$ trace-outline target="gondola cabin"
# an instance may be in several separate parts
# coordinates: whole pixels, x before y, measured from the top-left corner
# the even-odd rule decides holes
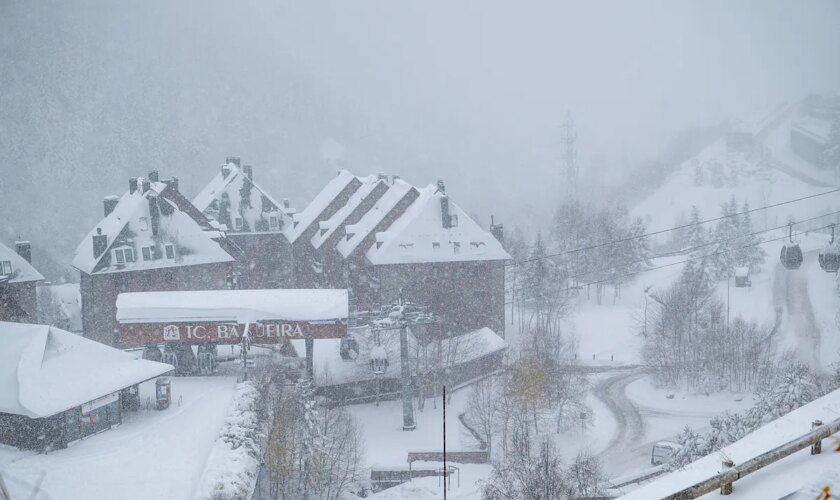
[[[748,267],[736,267],[735,270],[735,287],[747,287],[751,286],[750,275]]]

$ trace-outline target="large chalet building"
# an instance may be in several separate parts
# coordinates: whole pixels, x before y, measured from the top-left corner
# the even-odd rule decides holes
[[[34,323],[38,320],[36,284],[45,279],[31,264],[31,244],[27,241],[16,241],[14,251],[0,242],[0,321]]]
[[[110,196],[103,200],[104,217],[81,242],[71,263],[81,274],[80,288],[84,336],[109,345],[120,345],[116,332],[116,299],[120,292],[227,289],[232,286],[236,260],[241,257],[241,251],[218,230],[218,225],[208,219],[179,192],[177,178],[160,181],[157,171],[151,171],[147,178],[130,178],[128,191],[121,197]]]
[[[296,286],[304,288],[314,287],[347,288],[351,291],[351,307],[359,311],[392,302],[401,291],[406,299],[431,307],[440,317],[442,329],[457,334],[488,327],[501,335],[504,331],[504,264],[510,257],[494,235],[482,228],[448,197],[443,182],[422,188],[415,187],[395,176],[358,177],[341,170],[303,211],[293,215],[293,224],[286,232],[293,249]]]
[[[293,211],[289,206],[288,200],[279,203],[253,181],[253,168],[248,165],[241,166],[239,157],[228,157],[216,175],[194,199],[192,204],[206,217],[217,222],[228,238],[242,250],[243,256],[238,263],[237,287],[248,289],[264,289],[291,288],[295,285],[292,270],[292,248],[284,232],[291,224]]]

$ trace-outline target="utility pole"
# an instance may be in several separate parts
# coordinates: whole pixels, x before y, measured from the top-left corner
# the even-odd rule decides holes
[[[561,189],[563,188],[562,182],[565,182],[567,200],[570,202],[576,202],[578,198],[578,178],[577,149],[576,144],[577,134],[573,120],[570,112],[567,112],[565,119],[561,127],[561,143],[562,147],[561,166]]]
[[[410,363],[408,350],[407,327],[407,322],[405,316],[405,302],[401,292],[399,302],[400,355],[401,359],[402,404],[403,408],[403,431],[411,431],[415,430],[413,402],[411,390],[410,369]]]

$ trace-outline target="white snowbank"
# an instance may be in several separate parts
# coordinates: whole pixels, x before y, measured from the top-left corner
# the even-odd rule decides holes
[[[259,393],[251,381],[247,381],[237,385],[233,403],[229,413],[223,425],[218,438],[214,444],[194,496],[195,500],[220,500],[249,498],[254,488],[260,462],[260,443],[264,438],[263,430],[258,420],[257,409]]]

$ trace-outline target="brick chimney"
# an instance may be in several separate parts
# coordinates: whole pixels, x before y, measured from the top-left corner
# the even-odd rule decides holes
[[[158,170],[153,170],[149,172],[147,177],[150,182],[159,182],[159,174]]]
[[[106,217],[111,214],[118,204],[119,200],[118,196],[111,195],[104,197],[103,202],[104,216]]]
[[[159,228],[160,220],[160,213],[158,204],[159,202],[157,195],[153,195],[148,196],[149,211],[151,222],[152,235],[157,237]]]
[[[99,258],[106,250],[108,245],[107,240],[107,235],[102,234],[101,228],[96,228],[96,234],[92,236],[93,242],[93,254],[94,258]]]
[[[132,194],[137,191],[138,187],[138,181],[136,177],[133,177],[129,179],[129,193]]]
[[[172,178],[164,181],[173,191],[178,192],[179,190],[179,182],[178,178],[173,176]]]
[[[225,164],[230,164],[230,163],[234,164],[237,168],[240,168],[241,160],[240,162],[240,157],[232,156],[230,156],[226,158]]]
[[[504,243],[504,228],[503,224],[495,224],[494,217],[495,216],[491,215],[491,219],[490,232],[500,243]]]
[[[147,192],[151,189],[151,184],[149,180],[145,178],[142,182],[142,189],[141,194],[143,194]]]
[[[29,263],[31,263],[31,243],[28,241],[15,241],[15,249],[16,253],[26,260]]]
[[[242,169],[245,175],[248,179],[248,180],[253,181],[253,169],[251,165],[245,165]]]
[[[283,201],[283,207],[287,209],[290,208],[290,201],[288,198],[284,198]]]

